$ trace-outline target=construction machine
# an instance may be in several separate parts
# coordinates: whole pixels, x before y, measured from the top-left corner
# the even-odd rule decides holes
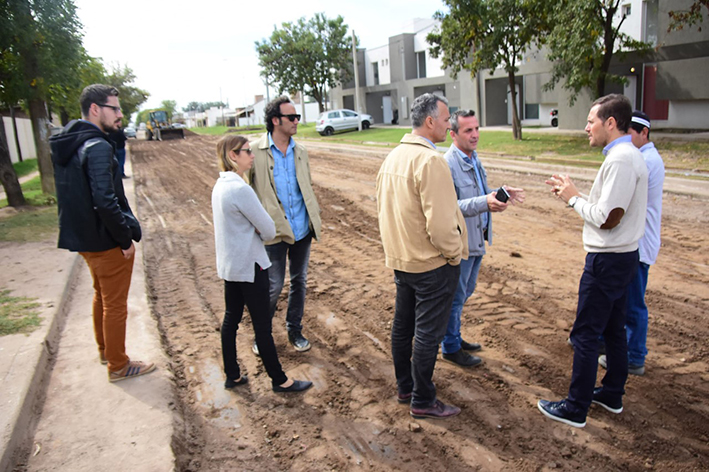
[[[149,112],[148,121],[146,125],[147,139],[150,140],[154,139],[161,141],[171,139],[185,139],[184,129],[180,128],[173,128],[171,124],[166,111],[162,110],[154,110]]]

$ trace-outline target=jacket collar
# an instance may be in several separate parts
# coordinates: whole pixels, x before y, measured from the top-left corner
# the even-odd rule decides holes
[[[419,136],[415,135],[412,133],[406,133],[402,138],[400,142],[402,144],[415,144],[422,145],[432,150],[436,150],[435,146],[431,144],[428,140]]]

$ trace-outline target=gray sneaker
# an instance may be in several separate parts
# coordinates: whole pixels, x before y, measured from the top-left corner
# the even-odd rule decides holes
[[[644,365],[638,365],[628,364],[628,372],[630,375],[643,376],[645,372],[645,368]],[[598,360],[599,364],[605,369],[607,369],[607,362],[606,355],[601,355]]]
[[[290,343],[294,347],[296,351],[302,352],[307,351],[311,348],[310,342],[304,337],[300,331],[288,331],[288,339]]]

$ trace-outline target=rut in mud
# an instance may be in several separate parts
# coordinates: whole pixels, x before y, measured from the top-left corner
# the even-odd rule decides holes
[[[618,416],[592,406],[586,428],[579,430],[544,419],[535,406],[538,398],[559,399],[567,394],[573,353],[565,342],[573,319],[584,254],[581,242],[581,221],[550,196],[541,177],[529,174],[489,170],[490,185],[508,184],[527,188],[527,203],[493,216],[495,237],[482,266],[477,290],[463,310],[463,337],[483,344],[483,366],[468,371],[439,360],[434,377],[440,399],[462,407],[462,415],[447,421],[416,421],[409,417],[407,406],[397,403],[389,340],[395,290],[392,272],[384,266],[376,218],[374,180],[386,151],[308,143],[315,188],[322,210],[323,238],[312,246],[304,327],[313,349],[297,354],[286,341],[282,299],[274,323],[274,339],[287,375],[314,381],[314,388],[298,396],[275,395],[259,359],[251,353],[252,329],[246,315],[238,336],[239,360],[251,382],[234,392],[223,390],[219,330],[224,306],[222,284],[216,275],[210,192],[219,172],[213,152],[217,138],[189,135],[187,140],[131,143],[138,212],[144,228],[145,264],[152,307],[160,325],[174,376],[178,401],[174,445],[180,471],[255,470],[571,470],[705,470],[709,468],[709,322],[709,242],[705,230],[709,221],[708,202],[682,196],[664,196],[663,245],[657,265],[651,269],[647,300],[651,311],[647,376],[629,378],[624,412]]]

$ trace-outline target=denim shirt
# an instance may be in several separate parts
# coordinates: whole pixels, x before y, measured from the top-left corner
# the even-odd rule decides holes
[[[306,237],[309,233],[309,219],[303,196],[297,181],[294,157],[295,142],[291,137],[285,156],[283,154],[273,142],[270,132],[268,135],[268,142],[274,158],[273,178],[275,183],[277,196],[281,203],[294,234],[295,240],[298,241]]]
[[[605,146],[602,151],[603,155],[606,156],[611,149],[616,145],[623,142],[627,142],[631,143],[632,142],[632,138],[630,134],[629,134],[622,136],[614,140],[610,143]]]

